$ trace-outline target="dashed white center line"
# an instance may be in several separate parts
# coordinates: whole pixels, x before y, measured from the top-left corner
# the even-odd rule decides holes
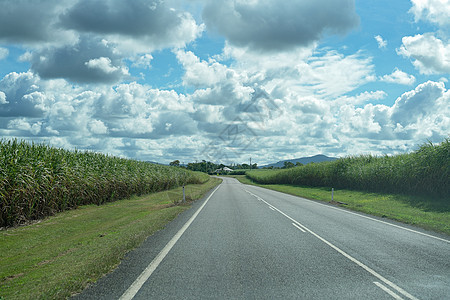
[[[362,268],[387,285],[406,297],[412,300],[418,300],[418,299],[392,282],[387,279],[372,269],[355,258],[351,256],[333,244],[322,237],[291,217],[286,214],[263,199],[249,191],[245,190],[245,191],[266,204],[270,207],[284,216],[293,222],[293,225],[300,229],[301,227],[304,231],[308,232],[332,248],[342,255]],[[378,284],[374,283],[379,287],[382,286],[396,295],[396,294],[380,283]],[[387,292],[383,287],[382,289]],[[396,299],[402,299],[401,297]],[[393,295],[389,293],[391,296]]]

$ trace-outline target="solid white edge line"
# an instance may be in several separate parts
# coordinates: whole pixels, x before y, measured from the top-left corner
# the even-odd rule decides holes
[[[402,298],[391,290],[382,284],[378,282],[374,281],[376,282],[372,282],[376,285],[381,289],[391,296],[395,299],[399,300],[403,300],[403,298]]]
[[[138,277],[124,293],[118,300],[131,300],[138,292],[142,286],[148,279],[156,269],[172,248],[194,220],[220,186],[220,184],[209,196],[202,205],[174,236],[154,259]]]
[[[307,232],[295,223],[292,223],[292,225],[296,227],[298,229],[305,233]]]
[[[289,194],[285,194],[287,195],[303,199],[317,204],[320,205],[346,213],[354,215],[374,221],[388,225],[408,231],[425,236],[439,240],[450,244],[450,240],[438,237],[425,233],[408,228],[398,225],[387,222],[363,215],[361,213],[357,213],[349,211],[344,209],[331,206],[326,204],[320,203],[316,201],[308,199],[302,197]],[[268,190],[274,192],[283,193],[281,192],[276,191],[272,190]]]
[[[418,300],[418,299],[392,282],[385,278],[381,275],[366,265],[351,256],[336,246],[320,236],[305,226],[300,224],[300,223],[283,212],[277,208],[273,206],[278,212],[286,217],[293,222],[300,225],[307,231],[326,244],[348,259],[356,264],[391,287],[396,290],[400,293],[412,300]],[[264,200],[261,200],[268,205],[272,205]]]
[[[319,203],[315,202],[318,204],[324,206],[347,213],[355,215],[364,218],[388,225],[408,231],[425,236],[432,238],[449,243],[450,243],[450,240],[445,239],[438,237],[425,233],[408,228],[398,225],[394,224],[384,221],[380,220],[367,216],[357,213],[338,208],[328,205],[321,203]]]

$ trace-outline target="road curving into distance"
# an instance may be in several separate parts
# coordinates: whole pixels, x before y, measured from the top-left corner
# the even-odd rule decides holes
[[[183,213],[163,230],[148,238],[141,247],[129,253],[116,270],[103,278],[75,298],[80,299],[393,299],[450,299],[450,241],[449,237],[398,223],[377,218],[309,200],[254,186],[244,185],[232,178],[223,178],[223,182],[204,199],[195,203],[191,209]]]

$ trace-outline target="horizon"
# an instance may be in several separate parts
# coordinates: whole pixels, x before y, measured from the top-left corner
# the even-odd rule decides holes
[[[142,160],[138,159],[112,155],[112,154],[99,151],[88,150],[82,149],[68,149],[61,147],[57,147],[56,148],[60,149],[65,150],[72,152],[83,152],[85,151],[120,158],[128,159],[150,163],[169,166],[173,162],[177,160],[179,161],[179,165],[185,167],[189,164],[195,164],[204,162],[219,165],[224,165],[230,167],[238,165],[249,165],[249,161],[245,162],[228,162],[228,163],[221,161],[207,161],[203,160],[181,161],[177,159],[173,161],[165,163],[156,161],[146,160]],[[329,156],[322,154],[315,154],[315,155],[284,159],[261,164],[257,162],[253,161],[252,165],[256,164],[257,168],[261,168],[285,162],[294,162],[298,160],[314,158],[320,156],[329,159],[337,160],[342,158],[359,156],[350,154],[345,156],[339,156],[335,157]],[[442,142],[438,143],[433,143],[430,141],[417,146],[417,149],[413,149],[407,152],[389,155],[385,154],[378,155],[370,153],[366,154],[360,154],[361,155],[370,155],[375,157],[386,156],[393,156],[403,154],[408,154],[417,151],[421,147],[430,143],[435,146],[439,145],[443,142],[450,140],[450,138],[445,138]],[[28,141],[24,139],[20,140],[21,139],[12,138],[14,139],[0,139],[0,142],[11,142],[15,141],[17,142],[34,143],[48,147],[55,147],[51,145],[47,143],[37,143],[32,141]]]
[[[359,0],[306,0],[280,3],[274,0],[231,1],[133,0],[128,1],[50,0],[0,1],[0,133],[3,139],[19,139],[71,150],[87,150],[131,159],[168,164],[172,161],[212,161],[248,163],[250,157],[261,166],[291,159],[315,156],[341,157],[357,155],[392,155],[411,152],[427,142],[440,143],[450,135],[450,93],[448,87],[450,76],[450,5],[449,1],[409,0],[368,2]]]

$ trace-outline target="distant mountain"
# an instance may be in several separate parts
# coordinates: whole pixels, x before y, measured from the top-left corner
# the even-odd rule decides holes
[[[334,157],[330,157],[323,155],[314,155],[316,156],[309,157],[305,157],[301,158],[284,160],[279,162],[266,165],[262,166],[259,166],[260,168],[265,167],[272,167],[270,166],[276,167],[280,167],[280,168],[284,166],[284,162],[291,162],[295,164],[299,162],[305,165],[314,162],[312,163],[317,163],[327,161],[332,161],[338,159]]]

